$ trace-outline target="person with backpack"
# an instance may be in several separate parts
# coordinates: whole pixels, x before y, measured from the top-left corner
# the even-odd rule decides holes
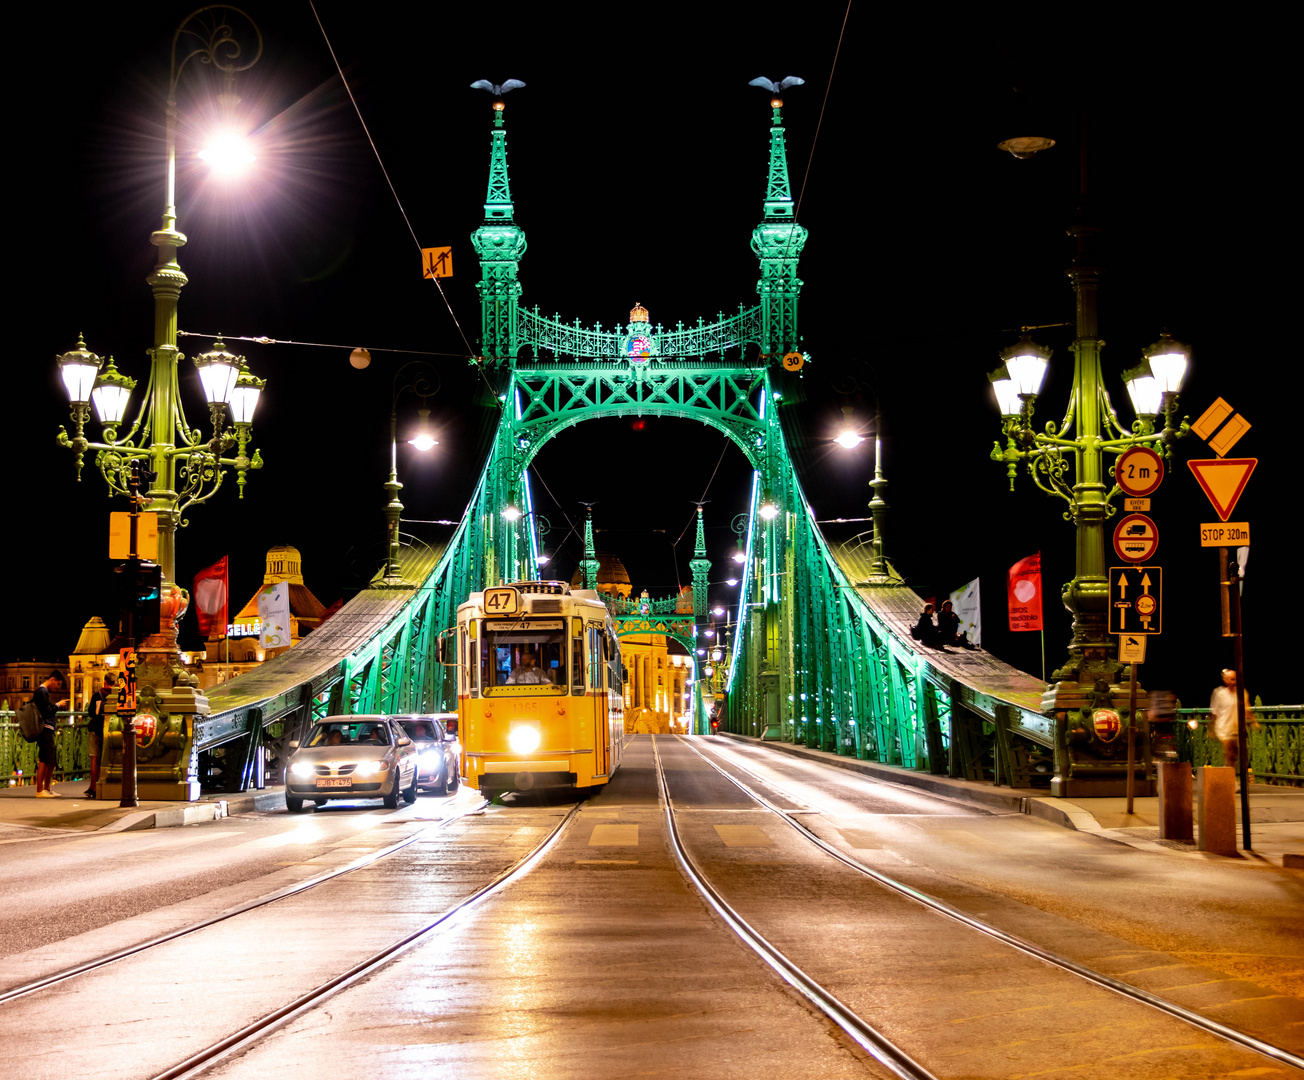
[[[50,788],[57,761],[55,742],[55,733],[58,711],[66,707],[69,702],[65,699],[57,702],[53,700],[52,693],[63,688],[63,676],[57,672],[52,672],[35,690],[32,700],[40,716],[41,726],[37,736],[38,752],[37,786],[36,797],[41,798],[58,797]]]
[[[103,677],[103,684],[92,695],[87,707],[88,715],[88,735],[90,766],[90,777],[88,789],[84,792],[84,796],[90,799],[95,799],[102,751],[106,706],[114,685],[114,673],[106,671]]]

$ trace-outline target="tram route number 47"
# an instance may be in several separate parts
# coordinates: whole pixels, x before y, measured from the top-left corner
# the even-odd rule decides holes
[[[520,598],[517,589],[509,587],[494,587],[485,589],[483,603],[486,614],[497,615],[514,615],[520,612]]]
[[[1109,578],[1109,633],[1114,634],[1159,634],[1162,629],[1162,568],[1157,566],[1111,567]]]

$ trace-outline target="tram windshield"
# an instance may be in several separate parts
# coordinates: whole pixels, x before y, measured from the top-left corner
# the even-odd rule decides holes
[[[504,623],[497,627],[491,622],[486,622],[481,640],[481,688],[487,690],[512,686],[550,687],[564,693],[567,687],[567,641],[561,620],[532,620],[527,623]]]

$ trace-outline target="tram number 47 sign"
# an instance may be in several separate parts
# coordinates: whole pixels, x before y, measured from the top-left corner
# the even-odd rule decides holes
[[[1162,568],[1157,566],[1111,567],[1109,581],[1109,632],[1113,634],[1160,634],[1162,629]]]
[[[514,615],[520,612],[520,599],[518,591],[511,587],[495,587],[485,589],[483,602],[485,611],[492,615]]]

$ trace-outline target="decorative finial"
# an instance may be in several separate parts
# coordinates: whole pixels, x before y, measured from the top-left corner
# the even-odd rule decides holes
[[[515,79],[508,79],[502,84],[495,84],[488,80],[482,79],[470,84],[470,88],[484,90],[494,96],[493,108],[495,112],[495,126],[502,126],[502,113],[505,107],[503,96],[514,89],[524,88],[526,85],[523,81]]]
[[[637,300],[630,313],[630,323],[642,323],[646,324],[649,320],[649,313]]]

